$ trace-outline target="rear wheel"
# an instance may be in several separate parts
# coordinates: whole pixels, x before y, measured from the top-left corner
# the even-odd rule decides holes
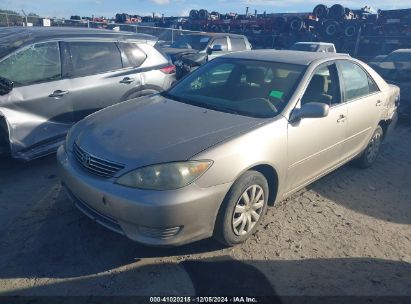
[[[377,158],[379,153],[383,138],[383,132],[382,127],[378,126],[373,135],[369,143],[366,148],[361,155],[357,160],[357,163],[359,167],[363,168],[367,168],[373,165]]]
[[[214,237],[223,244],[229,246],[233,246],[241,243],[248,239],[256,230],[264,215],[266,213],[269,190],[267,181],[263,175],[256,171],[248,171],[243,175],[234,183],[226,197],[219,211],[216,222],[214,233]]]

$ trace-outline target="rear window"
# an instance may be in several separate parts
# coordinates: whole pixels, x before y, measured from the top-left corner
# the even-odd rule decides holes
[[[72,71],[71,76],[83,76],[97,74],[120,69],[122,68],[121,54],[118,48],[114,42],[71,42],[66,44],[69,46],[71,55],[72,67]]]
[[[120,43],[118,44],[119,48],[124,52],[125,58],[123,58],[123,66],[126,67],[137,67],[141,66],[148,56],[140,49],[136,43]]]
[[[290,47],[290,50],[301,51],[316,52],[318,49],[318,45],[314,44],[295,44]]]
[[[230,38],[231,43],[232,51],[241,51],[246,50],[246,46],[245,42],[243,38]]]

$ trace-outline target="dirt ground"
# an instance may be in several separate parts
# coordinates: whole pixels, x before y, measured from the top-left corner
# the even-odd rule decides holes
[[[164,249],[147,247],[133,242],[94,223],[76,209],[62,191],[56,174],[55,157],[51,156],[29,163],[21,163],[10,160],[1,160],[0,169],[0,295],[240,295],[411,295],[411,124],[403,123],[397,129],[391,140],[384,145],[380,158],[372,168],[363,170],[347,165],[286,200],[270,208],[259,231],[243,245],[232,248],[223,248],[213,240],[206,240],[182,247]]]

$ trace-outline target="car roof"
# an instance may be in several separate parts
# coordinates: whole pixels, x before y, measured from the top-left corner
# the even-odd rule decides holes
[[[336,53],[322,52],[308,52],[302,51],[263,49],[265,50],[255,50],[239,52],[231,53],[222,57],[227,58],[232,58],[250,60],[268,61],[285,63],[303,65],[309,66],[313,61],[324,59],[331,59],[352,58],[347,54]]]
[[[392,52],[393,53],[407,53],[411,52],[411,49],[398,49]]]
[[[40,42],[48,40],[71,38],[99,38],[103,39],[134,40],[138,40],[151,41],[155,42],[157,38],[153,36],[128,32],[118,32],[109,30],[82,28],[64,27],[9,27],[0,29],[0,45],[3,49],[0,53],[0,57],[11,51],[29,44]]]
[[[307,44],[311,45],[315,44],[316,45],[324,45],[331,46],[335,45],[333,43],[319,42],[297,42],[294,44]]]
[[[245,36],[240,34],[222,33],[215,33],[201,32],[197,32],[199,33],[195,33],[185,34],[188,35],[192,35],[190,36],[196,35],[200,35],[212,37],[225,37],[227,36],[235,38],[244,38]]]

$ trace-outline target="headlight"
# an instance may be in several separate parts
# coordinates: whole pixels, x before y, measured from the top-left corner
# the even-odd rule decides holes
[[[212,165],[212,161],[189,161],[185,162],[176,162],[149,166],[137,169],[122,176],[117,179],[116,183],[126,186],[135,188],[155,190],[172,190],[184,187],[191,183],[203,174]]]

